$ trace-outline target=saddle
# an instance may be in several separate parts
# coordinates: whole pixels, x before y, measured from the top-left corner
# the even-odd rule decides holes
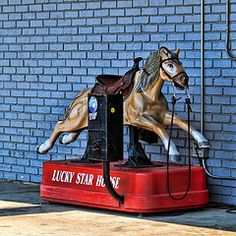
[[[109,94],[107,95],[121,93],[125,98],[128,97],[133,87],[134,83],[134,76],[136,72],[140,70],[139,66],[139,62],[143,59],[140,57],[134,59],[134,64],[132,68],[132,69],[127,72],[122,76],[118,75],[112,75],[106,74],[98,75],[96,78],[96,82],[94,86],[91,91],[91,93],[100,94]]]

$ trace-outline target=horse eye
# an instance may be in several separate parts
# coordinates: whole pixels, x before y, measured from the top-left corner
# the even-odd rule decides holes
[[[168,64],[167,66],[172,69],[174,66],[172,64]]]

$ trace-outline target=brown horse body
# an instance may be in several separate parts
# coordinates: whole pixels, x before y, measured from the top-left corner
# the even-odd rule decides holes
[[[124,102],[124,125],[132,125],[155,133],[160,137],[166,149],[168,145],[169,136],[164,126],[171,124],[171,113],[168,109],[168,106],[166,100],[161,91],[164,81],[172,82],[174,86],[180,89],[185,89],[188,85],[188,78],[178,59],[178,50],[174,53],[163,47],[159,52],[150,55],[145,65],[145,69],[136,72],[134,79],[134,85],[130,94]],[[49,139],[37,148],[38,153],[45,153],[52,148],[59,135],[65,132],[69,132],[69,134],[62,136],[60,142],[64,144],[68,144],[76,140],[81,130],[87,128],[88,124],[87,97],[91,90],[87,89],[80,92],[80,94],[74,99],[67,112],[63,120],[57,122],[53,132]],[[210,146],[207,140],[202,134],[191,127],[190,132],[193,137],[201,148],[206,148]],[[188,128],[187,123],[174,115],[173,124],[178,126],[182,129],[187,132]],[[175,157],[180,155],[174,143],[171,140],[170,147],[170,156]]]

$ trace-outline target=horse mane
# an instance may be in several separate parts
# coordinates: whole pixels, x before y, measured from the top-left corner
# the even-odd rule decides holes
[[[159,78],[160,62],[160,54],[158,50],[157,52],[151,53],[147,59],[144,65],[144,67],[139,79],[139,81],[136,87],[136,92],[141,92],[146,90],[153,82]]]

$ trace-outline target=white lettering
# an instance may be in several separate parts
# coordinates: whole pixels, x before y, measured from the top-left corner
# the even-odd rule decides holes
[[[53,172],[52,181],[55,181],[55,176],[57,171],[55,169]]]
[[[67,182],[65,181],[64,180],[63,175],[67,173],[64,171],[62,171],[61,174],[60,178],[61,182]]]
[[[59,182],[64,183],[71,183],[73,182],[73,178],[75,174],[75,172],[66,171],[60,170],[53,170],[52,178],[51,181]],[[76,175],[75,184],[76,184],[92,186],[93,184],[94,176],[93,174],[85,173],[79,173]],[[120,177],[110,177],[110,180],[112,185],[114,189],[119,189]],[[104,179],[102,175],[97,175],[95,186],[100,187],[105,187],[105,183]]]
[[[113,186],[113,188],[118,189],[119,187],[120,178],[118,177],[110,177],[110,180]],[[96,186],[103,187],[105,187],[104,179],[103,176],[99,175],[97,177]]]
[[[81,183],[80,182],[80,174],[77,174],[76,183],[77,184]]]
[[[73,177],[75,173],[76,172],[70,172],[69,181],[69,183],[72,183]]]
[[[93,183],[94,175],[91,174],[79,173],[78,172],[76,180],[76,184],[89,185],[93,185]]]
[[[72,183],[73,177],[75,173],[75,172],[64,171],[58,170],[54,170],[53,172],[52,181],[61,182]]]
[[[104,187],[105,186],[103,177],[100,175],[97,176],[96,186],[99,186]]]
[[[113,187],[116,189],[120,188],[119,187],[120,178],[118,177],[113,177],[113,182],[114,180]]]

